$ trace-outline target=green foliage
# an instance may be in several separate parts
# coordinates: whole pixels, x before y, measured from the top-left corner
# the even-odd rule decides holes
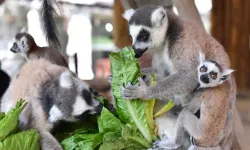
[[[27,103],[22,100],[18,101],[14,109],[10,110],[6,115],[4,113],[0,113],[0,149],[3,150],[39,150],[39,139],[40,135],[39,134],[36,130],[32,129],[31,130],[18,132],[14,134],[13,133],[17,131],[18,127],[19,120],[19,116],[22,111],[26,105]]]
[[[97,99],[104,104],[101,114],[97,119],[97,126],[93,126],[91,131],[90,128],[82,128],[77,130],[67,138],[62,141],[62,145],[65,150],[134,150],[138,150],[150,148],[152,145],[153,140],[157,139],[156,135],[154,135],[155,125],[153,117],[153,112],[155,101],[155,99],[145,100],[140,99],[128,100],[123,99],[121,91],[121,87],[131,82],[133,86],[138,83],[138,77],[142,76],[138,62],[139,61],[135,58],[135,54],[132,48],[127,47],[118,52],[114,52],[110,54],[112,77],[112,92],[115,100],[116,110],[117,117],[106,108],[108,108],[109,102],[100,96]],[[152,79],[151,84],[156,84],[155,77],[152,73]],[[169,104],[167,110],[171,109]]]

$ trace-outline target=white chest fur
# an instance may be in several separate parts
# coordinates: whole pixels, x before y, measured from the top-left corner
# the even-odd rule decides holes
[[[157,52],[157,50],[153,52],[153,56],[152,65],[154,72],[159,79],[163,78],[171,74],[175,73],[174,65],[173,64],[170,57],[169,58],[169,53],[167,49],[163,50],[165,51],[161,50],[158,50]]]

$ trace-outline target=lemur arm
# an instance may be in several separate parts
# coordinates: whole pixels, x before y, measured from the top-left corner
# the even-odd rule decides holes
[[[43,130],[41,131],[39,131],[40,136],[40,140],[41,150],[63,150],[63,149],[60,144],[53,136],[50,132]]]
[[[162,99],[170,99],[174,97],[174,95],[179,95],[188,93],[192,93],[197,87],[198,86],[198,82],[196,74],[196,71],[180,71],[176,73],[168,76],[164,79],[157,82],[157,84],[147,87],[145,83],[140,79],[140,85],[138,86],[128,86],[123,89],[123,94],[124,98],[128,99],[143,98],[147,99],[154,98],[161,100]]]

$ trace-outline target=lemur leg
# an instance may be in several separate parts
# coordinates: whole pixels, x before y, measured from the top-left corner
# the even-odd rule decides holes
[[[63,149],[58,141],[54,138],[52,134],[47,131],[42,131],[38,132],[40,133],[40,140],[41,150],[63,150]]]
[[[180,114],[177,120],[176,126],[175,129],[175,137],[174,141],[175,143],[179,143],[183,142],[181,141],[184,135],[185,129],[190,135],[190,136],[194,138],[195,139],[200,137],[201,135],[201,130],[200,119],[197,118],[193,113],[186,109],[184,109]]]

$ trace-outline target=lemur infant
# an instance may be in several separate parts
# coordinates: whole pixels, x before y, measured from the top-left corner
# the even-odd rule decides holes
[[[199,59],[200,57],[200,63],[197,69],[198,73],[198,79],[200,86],[199,88],[209,88],[214,87],[220,85],[228,79],[230,79],[229,78],[231,74],[234,70],[230,69],[223,70],[221,66],[216,62],[211,60],[205,60],[205,57],[203,53],[200,53]]]
[[[216,93],[210,93],[209,88],[222,85],[222,84],[229,79],[231,74],[234,70],[230,69],[222,70],[221,66],[215,61],[205,60],[204,54],[200,53],[200,63],[197,68],[198,74],[198,80],[200,84],[199,89],[195,92],[190,105],[183,109],[178,118],[176,123],[174,137],[174,141],[167,140],[160,143],[161,142],[157,142],[158,148],[170,149],[174,149],[178,148],[181,144],[185,131],[189,133],[192,140],[193,145],[190,146],[189,150],[193,149],[196,150],[202,149],[203,150],[207,149],[219,150],[221,149],[220,142],[223,137],[224,131],[227,127],[227,117],[223,116],[225,108],[230,107],[225,105],[229,103],[218,101],[222,98],[216,97]],[[197,105],[201,105],[200,108],[200,118],[197,118],[193,112],[197,111]],[[207,94],[211,94],[210,99],[202,99],[202,95],[206,95]],[[219,117],[212,117],[217,115]],[[219,111],[223,111],[220,114]],[[208,90],[208,92],[205,91]]]
[[[18,100],[22,98],[28,102],[28,103],[22,112],[19,118],[20,122],[20,128],[24,130],[26,129],[33,128],[37,129],[40,134],[40,144],[42,150],[63,150],[58,142],[51,133],[52,131],[60,121],[74,122],[80,120],[85,120],[90,115],[100,113],[103,105],[95,99],[96,92],[89,88],[86,83],[78,78],[66,68],[53,64],[43,58],[40,59],[28,61],[22,68],[19,74],[18,78],[14,78],[11,82],[1,101],[1,112],[7,112],[13,108]]]
[[[55,64],[66,67],[68,68],[68,64],[65,58],[58,50],[48,47],[40,47],[36,44],[34,39],[30,34],[25,31],[27,30],[23,28],[20,32],[16,34],[15,39],[13,43],[13,46],[9,49],[14,53],[18,53],[22,55],[28,60],[32,60],[42,58],[46,59],[52,63]]]

